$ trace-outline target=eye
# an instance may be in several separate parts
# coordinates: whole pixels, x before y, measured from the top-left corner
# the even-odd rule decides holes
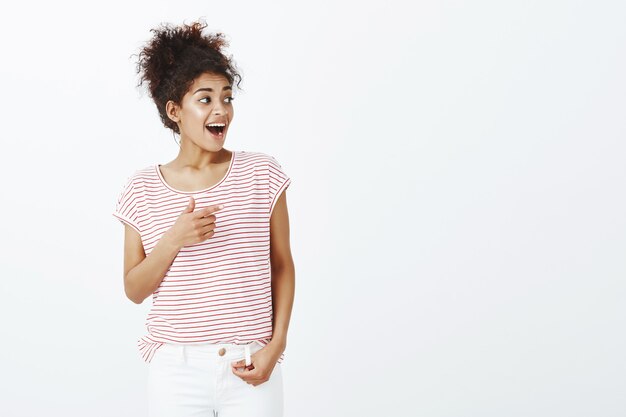
[[[232,102],[234,99],[234,97],[230,96],[228,97],[226,97],[225,100],[229,100],[228,103],[232,103]],[[209,100],[209,101],[205,103],[211,102],[210,101],[210,97],[205,97],[201,99],[198,101],[206,100],[204,99]]]

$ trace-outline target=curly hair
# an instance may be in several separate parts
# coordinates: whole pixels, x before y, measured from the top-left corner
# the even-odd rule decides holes
[[[166,23],[149,30],[155,34],[150,41],[139,51],[136,70],[141,75],[137,88],[147,81],[149,93],[156,105],[162,122],[167,127],[180,135],[178,125],[166,115],[166,103],[171,100],[179,104],[195,79],[202,74],[206,72],[223,75],[231,85],[237,80],[236,86],[240,89],[241,77],[232,58],[224,54],[223,49],[229,45],[225,38],[224,34],[219,32],[203,35],[202,30],[208,25],[201,19],[188,25],[184,24],[176,27]]]

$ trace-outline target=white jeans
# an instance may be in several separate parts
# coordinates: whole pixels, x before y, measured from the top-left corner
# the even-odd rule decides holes
[[[256,386],[248,383],[232,373],[231,362],[246,359],[246,348],[251,355],[263,347],[257,341],[248,345],[222,344],[165,344],[159,347],[148,366],[148,408],[150,417],[283,417],[283,388],[281,364],[276,363],[269,380]]]

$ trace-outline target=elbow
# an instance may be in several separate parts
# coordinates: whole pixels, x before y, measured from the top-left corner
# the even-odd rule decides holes
[[[145,299],[145,297],[140,297],[131,287],[128,283],[128,281],[126,277],[125,276],[124,283],[124,288],[126,297],[131,301],[136,304],[142,304],[142,303]]]
[[[280,275],[284,275],[295,276],[295,267],[294,262],[290,259],[284,261],[271,263],[271,273],[276,276]]]
[[[125,292],[127,297],[130,301],[131,301],[136,304],[141,304],[143,301],[144,300],[139,298],[139,297],[132,293],[128,291],[128,289],[127,288]]]
[[[135,298],[134,299],[129,297],[130,300],[134,303],[140,305],[145,300],[141,299]]]

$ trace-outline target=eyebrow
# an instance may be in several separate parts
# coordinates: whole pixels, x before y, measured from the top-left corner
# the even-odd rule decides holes
[[[211,92],[214,90],[211,88],[205,87],[207,88],[200,88],[196,90],[193,94],[195,94],[201,91],[207,91]],[[232,87],[230,86],[224,86],[222,90],[224,91],[228,90],[232,90]]]

